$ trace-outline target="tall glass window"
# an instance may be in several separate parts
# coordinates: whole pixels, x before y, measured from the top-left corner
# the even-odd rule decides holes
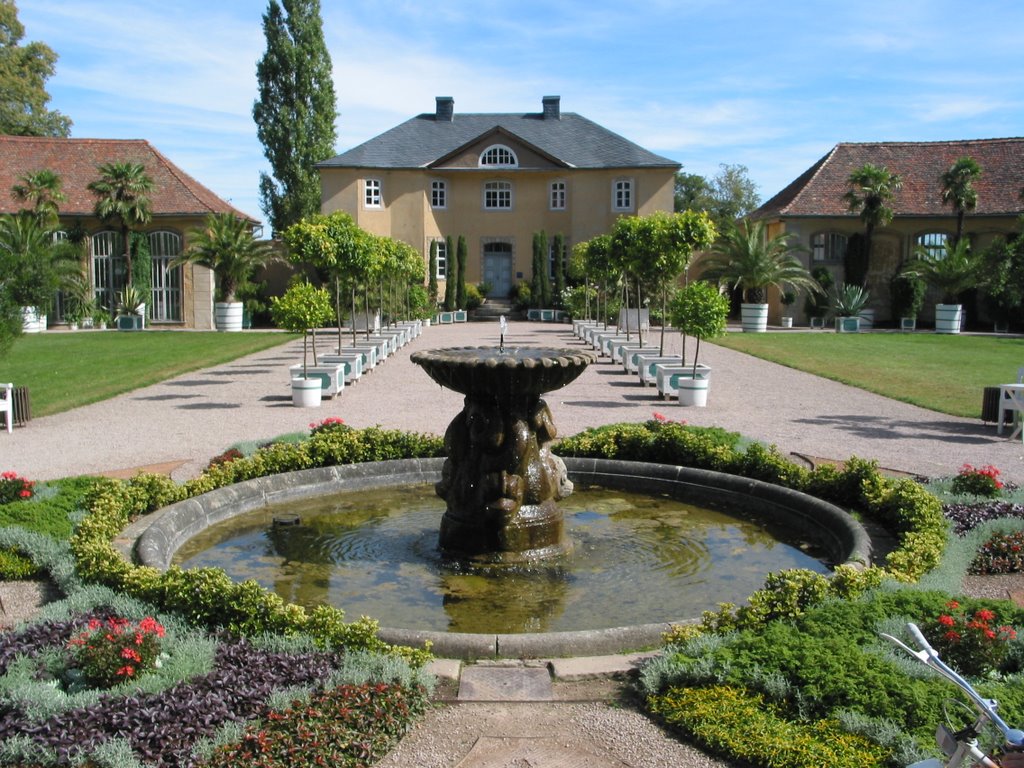
[[[927,258],[934,260],[940,260],[946,256],[945,245],[949,237],[944,233],[933,232],[920,235],[916,239],[916,245],[927,253]]]
[[[152,265],[152,286],[150,304],[148,314],[153,321],[179,322],[183,320],[182,311],[182,267],[171,267],[170,263],[181,253],[181,238],[177,233],[169,231],[157,231],[148,235]]]
[[[378,179],[366,179],[364,183],[364,204],[366,208],[378,208],[382,207],[381,181]]]

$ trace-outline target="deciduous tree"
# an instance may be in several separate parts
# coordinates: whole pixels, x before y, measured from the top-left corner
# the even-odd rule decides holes
[[[17,16],[17,6],[13,0],[0,0],[0,134],[11,135],[67,137],[73,122],[60,112],[46,107],[51,98],[45,88],[47,79],[54,74],[58,56],[50,47],[40,42],[21,43],[25,31]]]

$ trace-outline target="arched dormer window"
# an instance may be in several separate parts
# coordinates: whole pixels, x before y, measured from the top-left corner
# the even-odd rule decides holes
[[[497,144],[489,147],[480,155],[479,166],[491,168],[499,167],[504,168],[513,168],[518,167],[518,160],[516,155],[508,146]]]

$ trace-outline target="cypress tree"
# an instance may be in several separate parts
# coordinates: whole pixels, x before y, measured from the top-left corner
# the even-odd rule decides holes
[[[432,312],[436,309],[438,298],[437,266],[438,250],[438,242],[434,240],[430,243],[429,260],[428,295]]]
[[[331,60],[324,40],[319,0],[270,0],[263,17],[263,28],[267,43],[266,51],[257,64],[258,97],[253,107],[253,116],[272,174],[261,173],[259,183],[260,205],[277,233],[320,210],[320,190],[319,177],[314,165],[333,156],[336,137],[335,122],[337,115]]]
[[[467,304],[465,274],[468,257],[466,240],[463,235],[459,235],[457,249],[457,268],[456,301],[458,309],[467,309]]]
[[[540,308],[544,307],[543,300],[543,287],[542,283],[543,263],[543,256],[541,246],[541,232],[535,232],[533,236],[532,247],[532,265],[531,288],[531,302],[535,307]]]
[[[456,294],[457,268],[456,255],[452,236],[446,237],[446,282],[444,300],[444,310],[449,312],[456,309]]]
[[[554,261],[554,306],[561,307],[564,293],[566,286],[565,266],[564,262],[565,252],[565,242],[564,237],[560,232],[554,236],[552,246]]]
[[[540,251],[542,308],[550,308],[552,304],[549,255],[548,243],[548,239],[544,229],[539,232],[540,238],[540,243],[539,247]]]

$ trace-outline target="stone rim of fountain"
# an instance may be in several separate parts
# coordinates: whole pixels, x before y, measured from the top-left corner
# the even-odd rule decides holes
[[[178,547],[205,528],[233,516],[273,504],[332,493],[436,482],[444,459],[408,459],[318,468],[262,477],[218,489],[164,508],[133,524],[118,538],[122,551],[129,557],[133,548],[141,564],[167,570]],[[834,561],[862,567],[871,561],[871,539],[862,525],[842,509],[823,500],[787,488],[744,477],[679,466],[613,460],[565,458],[573,482],[647,493],[680,493],[685,487],[690,499],[700,504],[702,498],[735,496],[763,507],[788,517],[787,524],[811,527]],[[524,634],[470,634],[381,627],[379,637],[388,643],[418,646],[429,640],[437,656],[462,659],[588,656],[622,653],[657,646],[662,636],[673,624],[692,623],[700,617],[669,617],[663,622],[602,629]]]

